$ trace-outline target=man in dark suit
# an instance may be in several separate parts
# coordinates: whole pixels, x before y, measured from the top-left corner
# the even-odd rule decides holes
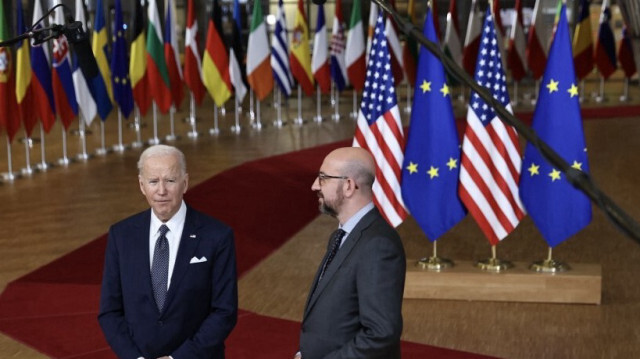
[[[312,284],[304,312],[301,329],[299,349],[296,358],[308,359],[331,358],[372,358],[391,359],[400,358],[400,338],[402,330],[402,317],[401,310],[405,279],[406,261],[403,246],[397,232],[387,223],[374,206],[372,187],[375,177],[375,164],[370,154],[362,148],[349,147],[335,150],[326,157],[312,186],[312,190],[318,194],[320,211],[338,219],[340,229],[333,234],[326,254]]]
[[[165,358],[181,359],[202,358],[213,359],[224,358],[224,342],[237,322],[237,279],[234,239],[232,229],[217,220],[186,206],[182,198],[188,187],[188,177],[184,155],[175,147],[159,145],[150,147],[141,154],[138,164],[140,188],[151,208],[117,223],[110,228],[106,254],[98,319],[107,341],[119,358],[128,359],[144,358],[148,359]]]

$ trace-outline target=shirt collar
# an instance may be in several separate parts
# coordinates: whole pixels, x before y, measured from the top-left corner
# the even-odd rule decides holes
[[[363,207],[350,218],[342,226],[338,227],[345,231],[347,235],[353,230],[358,223],[368,212],[374,208],[374,202],[370,202]]]
[[[184,200],[183,200],[179,209],[176,213],[170,220],[166,222],[162,222],[155,214],[151,209],[151,233],[155,235],[158,231],[161,225],[165,224],[169,229],[170,232],[176,233],[176,229],[180,227],[180,224],[185,222],[186,217],[186,213],[187,209]]]

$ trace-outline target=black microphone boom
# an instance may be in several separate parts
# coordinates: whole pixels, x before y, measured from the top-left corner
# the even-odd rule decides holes
[[[506,124],[512,126],[530,143],[537,149],[548,162],[565,173],[568,181],[574,186],[586,194],[608,217],[620,230],[640,244],[640,225],[627,214],[594,184],[588,174],[573,168],[547,144],[539,138],[535,132],[515,117],[483,87],[476,83],[474,79],[470,76],[452,60],[442,52],[438,45],[426,39],[423,35],[414,25],[403,18],[384,0],[371,0],[388,14],[392,16],[405,34],[415,39],[442,62],[447,72],[462,83],[468,86],[486,102],[492,106],[499,117]],[[323,0],[313,0],[314,3],[323,3]]]
[[[80,68],[86,78],[88,79],[96,77],[99,73],[98,65],[89,42],[89,36],[83,29],[83,24],[79,21],[72,21],[64,26],[64,34],[69,42],[74,48]]]

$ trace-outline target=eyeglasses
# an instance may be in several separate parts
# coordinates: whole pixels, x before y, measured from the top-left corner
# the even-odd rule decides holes
[[[346,176],[336,176],[328,175],[323,173],[319,173],[317,177],[320,185],[323,185],[324,181],[328,179],[347,179],[350,177]]]

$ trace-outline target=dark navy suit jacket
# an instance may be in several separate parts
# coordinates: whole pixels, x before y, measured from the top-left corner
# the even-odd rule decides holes
[[[187,214],[174,268],[163,311],[159,313],[154,298],[150,270],[149,239],[150,209],[123,220],[110,228],[106,253],[98,319],[107,341],[119,358],[132,359],[143,357],[149,359],[169,355],[176,359],[206,358],[211,359],[224,358],[224,341],[237,322],[237,277],[234,239],[232,229],[219,221],[187,206]],[[202,260],[203,256],[206,260],[194,264],[194,258]]]

